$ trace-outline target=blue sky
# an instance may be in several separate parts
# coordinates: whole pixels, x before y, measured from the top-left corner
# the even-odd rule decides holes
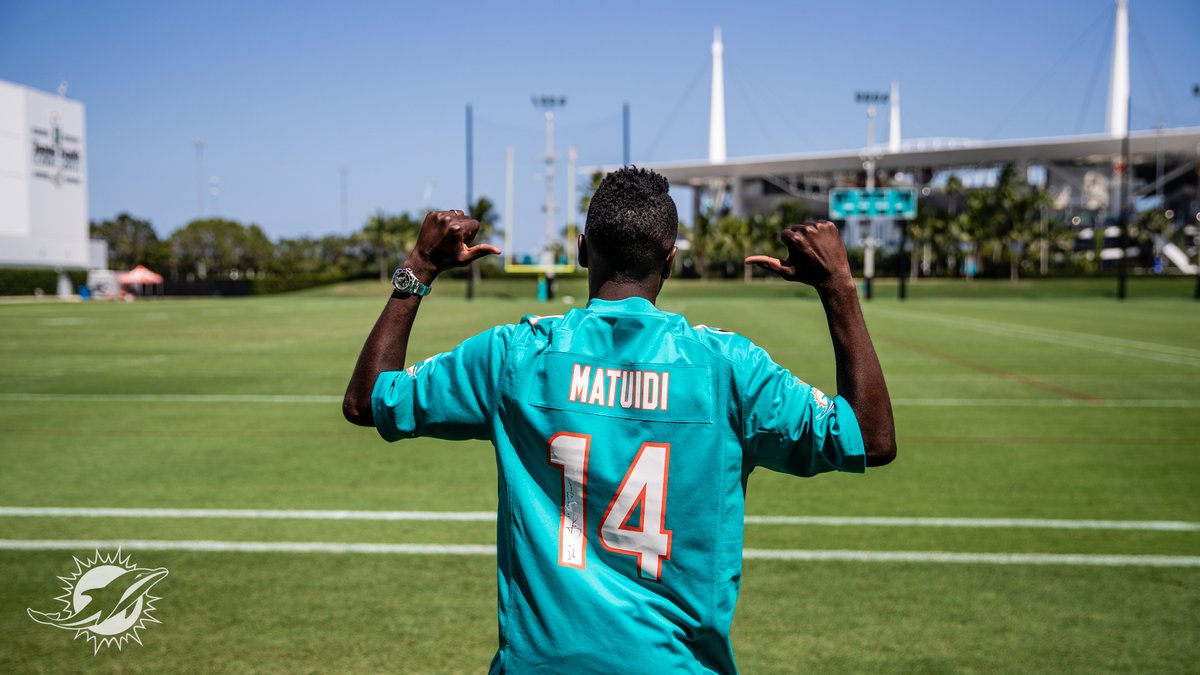
[[[529,95],[546,92],[569,97],[558,118],[557,150],[577,147],[581,164],[619,163],[621,156],[621,104],[632,105],[632,156],[637,163],[705,157],[707,150],[709,47],[713,26],[720,24],[724,34],[729,156],[856,148],[865,143],[864,111],[852,101],[855,89],[886,89],[893,79],[901,83],[904,137],[1010,138],[1100,132],[1104,123],[1114,6],[1112,0],[749,2],[464,3],[264,2],[36,2],[0,0],[0,79],[53,91],[62,77],[69,81],[69,95],[87,105],[90,212],[97,219],[128,211],[151,220],[163,236],[196,217],[195,139],[205,139],[205,176],[220,176],[220,197],[207,199],[207,211],[261,226],[273,237],[341,231],[340,172],[346,166],[349,188],[349,227],[356,230],[371,212],[461,207],[465,201],[464,105],[472,102],[476,118],[476,193],[503,202],[505,147],[516,149],[518,248],[528,248],[541,229],[543,125]],[[1132,127],[1200,126],[1200,101],[1190,91],[1200,79],[1195,48],[1200,9],[1196,0],[1131,0]]]

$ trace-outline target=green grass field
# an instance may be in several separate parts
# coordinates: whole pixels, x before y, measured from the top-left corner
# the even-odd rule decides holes
[[[121,540],[491,545],[496,539],[491,522],[48,516],[16,515],[18,507],[343,510],[485,512],[495,508],[496,476],[490,445],[419,440],[390,445],[342,420],[338,402],[357,353],[387,294],[382,284],[358,283],[275,297],[176,300],[122,304],[0,303],[0,672],[481,672],[495,650],[495,564],[488,555],[132,550],[134,562],[171,571],[156,589],[159,624],[142,631],[143,644],[97,653],[71,633],[33,622],[25,608],[56,611],[59,580],[94,548],[17,550],[13,541]],[[894,399],[901,456],[894,465],[859,476],[828,475],[804,480],[758,471],[749,480],[748,513],[754,516],[839,516],[850,521],[747,525],[747,548],[756,550],[950,553],[1079,555],[1052,563],[944,562],[923,555],[909,561],[748,559],[733,635],[739,666],[748,673],[1196,672],[1200,657],[1200,304],[1190,299],[1191,280],[1132,280],[1130,301],[1115,302],[1109,282],[920,282],[902,305],[887,284],[865,310]],[[660,307],[748,335],[805,380],[835,391],[832,351],[815,295],[795,285],[681,282],[668,286]],[[467,305],[458,282],[445,282],[424,305],[409,353],[412,360],[450,347],[469,334],[528,313],[559,314],[563,305],[537,305],[529,283],[487,281],[484,300]],[[976,521],[934,527],[927,522],[863,524],[870,517],[1003,519],[989,528]],[[1030,526],[1009,519],[1134,522],[1129,529]],[[584,286],[574,279],[562,285],[582,303]],[[1144,521],[1184,523],[1155,530]]]

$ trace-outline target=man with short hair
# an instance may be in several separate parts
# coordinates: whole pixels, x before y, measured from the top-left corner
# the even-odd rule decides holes
[[[418,436],[490,440],[495,447],[500,481],[497,528],[499,643],[491,673],[633,673],[736,672],[729,633],[742,570],[744,499],[748,475],[757,465],[805,477],[832,470],[857,472],[892,461],[896,451],[890,399],[858,303],[844,248],[834,224],[824,221],[789,227],[781,233],[787,260],[755,255],[746,261],[815,287],[824,305],[837,361],[838,396],[830,398],[774,363],[765,351],[733,332],[688,324],[684,317],[659,310],[653,305],[672,268],[679,219],[664,177],[630,166],[608,174],[590,201],[585,233],[578,239],[578,260],[588,271],[589,303],[557,317],[526,316],[519,324],[496,326],[451,349],[401,371],[417,306],[439,272],[500,251],[486,244],[472,245],[479,224],[458,210],[428,214],[413,252],[394,278],[395,291],[367,340],[346,393],[343,412],[352,423],[374,427],[388,441]]]

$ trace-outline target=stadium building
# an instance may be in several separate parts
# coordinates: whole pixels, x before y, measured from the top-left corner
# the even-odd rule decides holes
[[[707,160],[647,163],[676,186],[690,188],[694,215],[715,210],[736,215],[771,212],[787,201],[799,201],[816,217],[828,217],[831,188],[868,186],[917,188],[920,199],[945,202],[941,188],[950,174],[957,174],[968,188],[989,185],[1004,165],[1013,164],[1030,182],[1049,191],[1056,210],[1086,238],[1098,227],[1113,227],[1120,213],[1124,155],[1132,168],[1129,203],[1174,212],[1176,223],[1200,219],[1200,164],[1200,127],[1130,131],[1129,124],[1128,0],[1117,0],[1105,134],[988,141],[943,138],[902,139],[899,87],[893,83],[891,91],[868,101],[871,130],[875,103],[886,101],[890,109],[887,143],[876,144],[870,129],[868,145],[859,149],[737,158],[726,157],[723,62],[723,47],[718,28],[712,44],[712,65],[709,152]],[[875,221],[875,238],[886,246],[899,243],[899,229],[894,221]],[[866,239],[868,223],[851,219],[843,230],[848,245],[858,246]],[[1165,256],[1180,269],[1195,273],[1195,268],[1178,248],[1168,245]],[[610,170],[614,167],[595,167],[584,171]],[[1111,254],[1120,258],[1119,248]]]

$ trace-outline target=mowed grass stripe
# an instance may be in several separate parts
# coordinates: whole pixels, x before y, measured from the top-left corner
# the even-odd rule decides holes
[[[124,393],[102,394],[58,394],[36,393],[0,393],[0,401],[91,402],[138,402],[187,403],[283,403],[290,404],[303,403],[334,404],[342,402],[342,396],[326,395],[260,394],[134,394]]]
[[[418,555],[495,556],[496,547],[488,545],[391,544],[377,543],[293,542],[261,542],[194,540],[172,541],[138,540],[16,540],[0,539],[0,550],[33,551],[64,550],[180,551],[203,552],[373,554]],[[1126,567],[1200,567],[1200,556],[1116,555],[1015,553],[965,553],[934,551],[777,550],[764,549],[744,549],[743,558],[749,560],[829,561],[1019,565],[1105,566]]]
[[[340,404],[342,396],[326,395],[249,394],[64,394],[42,393],[0,393],[0,401],[23,402],[164,403],[217,403],[310,404]],[[1134,408],[1200,408],[1200,399],[1126,399],[984,398],[893,398],[893,406],[930,407],[1093,407]]]
[[[28,507],[0,507],[0,517],[149,518],[230,519],[436,522],[441,521],[476,522],[495,522],[495,512],[471,511],[405,511],[214,509]],[[1151,521],[1043,519],[1017,518],[960,518],[793,516],[746,515],[745,523],[757,525],[810,525],[888,527],[996,528],[1076,529],[1107,530],[1166,531],[1182,532],[1200,531],[1200,523],[1156,520]]]
[[[1200,407],[1200,400],[1184,399],[1088,399],[1066,398],[1060,399],[1044,398],[893,398],[892,405],[899,407],[1057,407],[1080,408],[1096,407],[1101,408],[1191,408]]]
[[[883,336],[881,340],[910,351],[965,368],[1038,389],[1053,394],[1091,403],[1099,401],[1099,398],[1086,393],[1080,392],[997,368],[969,359],[945,353],[905,341]]]
[[[327,510],[206,509],[132,508],[20,507],[0,507],[0,517],[70,517],[93,518],[187,518],[267,519],[386,521],[412,521],[425,522],[448,521],[477,522],[496,521],[496,512]]]
[[[990,335],[1001,335],[1052,344],[1057,346],[1087,349],[1113,355],[1157,361],[1177,365],[1200,367],[1200,350],[1177,346],[1080,332],[1033,327],[1025,325],[956,316],[952,317],[920,311],[883,309],[878,311],[888,317],[926,323],[933,323],[957,329],[984,333]]]

